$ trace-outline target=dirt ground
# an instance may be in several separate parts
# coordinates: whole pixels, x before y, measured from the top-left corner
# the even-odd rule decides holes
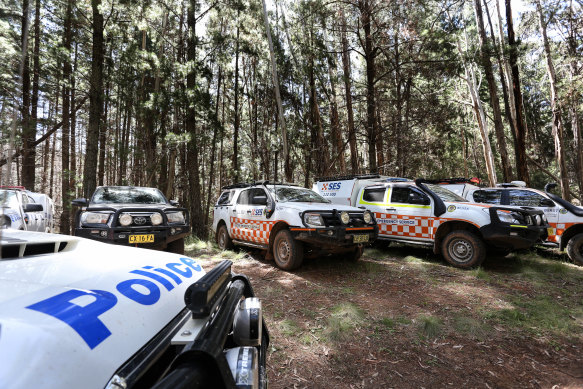
[[[403,246],[366,249],[363,259],[356,262],[340,261],[332,257],[306,261],[297,272],[280,271],[258,251],[218,252],[210,246],[191,255],[201,257],[207,270],[225,257],[234,261],[234,271],[248,275],[257,296],[262,299],[265,319],[271,336],[268,359],[269,388],[525,388],[583,388],[583,268],[567,263],[563,257],[545,250],[511,255],[505,258],[488,258],[481,269],[465,271],[446,266],[442,260],[427,249]]]

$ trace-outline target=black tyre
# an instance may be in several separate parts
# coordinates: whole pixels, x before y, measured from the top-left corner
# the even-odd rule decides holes
[[[167,244],[167,248],[166,251],[169,252],[183,255],[184,254],[185,244],[184,237],[179,239],[171,242]]]
[[[279,231],[274,239],[273,248],[273,256],[277,266],[284,270],[291,270],[296,269],[301,266],[303,260],[304,246],[302,242],[296,241],[294,240],[290,231],[285,229]]]
[[[441,249],[443,255],[447,262],[455,267],[467,269],[479,266],[484,260],[486,256],[486,250],[484,242],[474,234],[468,231],[457,230],[448,234],[443,241]]]
[[[228,250],[232,249],[234,245],[233,244],[228,232],[226,225],[222,224],[219,228],[216,234],[217,243],[218,247],[222,250]]]
[[[567,253],[569,257],[574,263],[578,265],[583,266],[583,232],[572,237],[569,241],[567,245]]]

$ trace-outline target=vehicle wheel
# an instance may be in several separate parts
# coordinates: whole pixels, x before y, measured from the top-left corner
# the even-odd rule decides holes
[[[222,224],[219,228],[217,232],[217,241],[218,247],[222,250],[229,250],[233,248],[233,244],[228,232],[226,225]]]
[[[302,266],[304,247],[302,242],[296,241],[293,238],[289,230],[284,229],[279,231],[274,239],[273,248],[273,255],[277,266],[284,270],[292,270]]]
[[[350,250],[346,252],[342,255],[342,258],[349,261],[356,262],[362,255],[364,250],[364,246],[362,245],[357,246],[357,247]]]
[[[567,253],[569,257],[574,263],[578,265],[583,266],[583,232],[572,237],[569,241],[567,245]]]
[[[167,244],[167,248],[166,251],[169,252],[183,255],[185,246],[184,237],[179,239],[171,242]]]
[[[443,255],[447,262],[456,267],[466,269],[478,266],[485,260],[486,253],[485,245],[481,239],[469,231],[464,231],[458,230],[450,233],[446,236],[442,244],[441,250]]]

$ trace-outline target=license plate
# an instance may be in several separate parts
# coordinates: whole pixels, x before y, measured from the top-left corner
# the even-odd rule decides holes
[[[554,235],[554,229],[552,228],[547,228],[547,231],[548,235]]]
[[[354,235],[353,240],[354,243],[359,243],[368,242],[369,238],[369,235],[365,234],[360,234],[362,235]]]
[[[145,234],[141,235],[130,235],[129,238],[129,242],[130,244],[149,243],[153,243],[154,241],[154,235],[152,234]]]

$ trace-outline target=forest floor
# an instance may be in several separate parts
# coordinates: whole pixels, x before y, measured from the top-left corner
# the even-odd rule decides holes
[[[583,268],[568,263],[566,257],[553,250],[541,249],[500,257],[488,257],[481,268],[465,271],[448,266],[428,249],[405,246],[368,248],[358,262],[339,261],[329,257],[306,261],[298,271],[290,272],[279,270],[258,251],[244,249],[220,252],[213,244],[198,242],[187,245],[187,254],[199,259],[207,271],[224,258],[234,261],[234,271],[249,276],[256,294],[263,301],[263,312],[271,337],[267,365],[269,388],[439,388],[448,387],[481,388],[583,388]]]

